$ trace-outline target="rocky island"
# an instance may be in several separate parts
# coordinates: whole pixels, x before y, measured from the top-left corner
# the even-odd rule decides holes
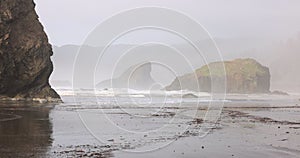
[[[119,76],[119,77],[111,79],[106,80],[99,83],[97,85],[98,88],[127,88],[141,90],[148,90],[155,82],[150,73],[151,73],[152,67],[150,66],[152,66],[151,62],[147,62],[145,63],[137,64],[130,67]]]
[[[225,87],[225,83],[221,83],[221,81],[224,76],[220,70],[224,68],[223,65],[224,63],[226,76],[226,93],[270,93],[270,73],[268,68],[262,65],[253,59],[237,59],[232,61],[218,62],[211,63],[202,67],[198,69],[193,73],[187,74],[176,78],[170,85],[166,87],[166,90],[175,90],[186,89],[190,90],[207,92],[211,92],[212,85],[212,78],[217,84],[217,91],[222,91]],[[197,85],[199,82],[199,90]]]
[[[60,97],[50,86],[48,79],[53,70],[53,66],[50,57],[53,54],[51,45],[49,44],[47,36],[44,31],[43,27],[39,21],[38,16],[35,11],[35,3],[31,0],[1,0],[0,3],[0,96],[1,100],[5,99],[22,100],[30,100],[43,99],[49,101],[60,101]]]

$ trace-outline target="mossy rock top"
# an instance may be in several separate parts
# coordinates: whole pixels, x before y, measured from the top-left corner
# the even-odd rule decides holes
[[[244,76],[253,77],[258,75],[259,76],[263,76],[268,74],[268,68],[263,66],[255,60],[253,59],[248,58],[246,59],[237,59],[232,61],[218,62],[214,62],[204,66],[199,69],[196,70],[197,77],[198,76],[224,76],[226,72],[227,77],[228,76],[229,76],[239,73],[243,75]]]

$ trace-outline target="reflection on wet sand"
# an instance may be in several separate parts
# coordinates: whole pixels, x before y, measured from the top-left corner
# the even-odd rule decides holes
[[[43,106],[43,107],[38,106],[34,106],[27,103],[21,103],[15,104],[8,102],[2,102],[0,105],[0,157],[45,157],[50,146],[51,146],[52,142],[51,133],[52,135],[52,124],[49,118],[49,113],[52,108]]]
[[[226,102],[219,120],[216,124],[204,121],[200,116],[205,116],[208,106],[206,102],[202,103],[197,107],[192,99],[187,99],[180,105],[169,103],[160,108],[159,104],[133,106],[129,104],[122,104],[122,108],[108,104],[99,104],[85,101],[92,100],[90,96],[82,96],[83,101],[76,105],[72,100],[72,96],[66,96],[63,103],[58,106],[36,105],[22,103],[18,104],[0,103],[0,158],[13,157],[103,157],[107,158],[112,157],[130,158],[137,157],[231,157],[276,157],[293,158],[300,154],[299,148],[300,122],[299,114],[300,110],[299,102],[294,100],[235,100],[231,102]],[[206,137],[201,137],[201,128],[211,129]]]

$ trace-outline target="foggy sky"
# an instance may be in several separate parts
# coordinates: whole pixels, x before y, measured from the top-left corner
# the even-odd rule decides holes
[[[253,58],[270,68],[271,74],[271,84],[273,89],[290,90],[300,92],[300,83],[299,85],[300,74],[298,68],[300,63],[298,61],[299,57],[300,25],[300,0],[112,0],[108,1],[100,0],[34,0],[36,3],[36,10],[52,45],[59,46],[70,44],[82,45],[89,32],[104,20],[122,11],[138,7],[151,6],[163,7],[177,10],[186,14],[204,26],[215,39],[225,60],[229,60],[237,58]],[[73,49],[61,48],[60,51],[56,48],[53,59],[54,63],[54,71],[52,75],[52,79],[61,80],[65,74],[71,76],[73,59],[69,56],[73,51],[73,57],[77,51],[75,45]],[[160,34],[159,36],[152,32],[143,34],[133,34],[133,38],[129,39],[124,38],[122,42],[130,44],[136,44],[134,39],[141,40],[136,42],[151,41],[157,41],[154,39],[158,37],[171,38],[168,36]],[[202,66],[197,60],[196,62],[198,67]],[[100,74],[106,74],[102,70]],[[182,71],[182,73],[186,73],[190,71]],[[106,72],[111,72],[108,68]],[[109,58],[108,62],[112,61]],[[59,54],[58,52],[65,52]]]
[[[36,4],[36,9],[51,43],[58,46],[68,44],[81,44],[89,32],[100,22],[121,11],[136,7],[151,6],[156,6],[169,8],[178,10],[187,14],[191,17],[195,19],[207,29],[214,38],[272,38],[283,39],[291,37],[300,32],[300,0],[210,0],[123,0],[110,0],[108,1],[100,0],[34,0]]]

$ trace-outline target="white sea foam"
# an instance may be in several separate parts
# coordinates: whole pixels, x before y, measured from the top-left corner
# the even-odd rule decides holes
[[[118,104],[162,104],[160,103],[166,104],[189,103],[198,103],[221,102],[229,102],[229,100],[216,99],[212,99],[211,94],[203,92],[195,92],[186,90],[174,91],[153,90],[149,91],[145,90],[121,89],[107,89],[103,90],[83,89],[78,89],[74,90],[70,89],[57,89],[57,91],[62,97],[67,96],[74,96],[82,99],[84,102],[93,100],[98,103],[105,104],[109,104],[113,105]],[[186,94],[191,94],[195,96],[195,97],[188,98],[182,97]]]
[[[92,94],[98,96],[128,96],[137,97],[156,96],[160,96],[177,97],[181,97],[186,94],[192,94],[198,97],[209,97],[212,95],[209,93],[201,92],[197,92],[185,90],[173,91],[156,90],[154,91],[144,90],[124,89],[107,89],[103,90],[83,89],[74,89],[76,90],[70,89],[56,89],[56,90],[59,94],[63,96],[76,95],[80,94],[83,95],[88,94]]]

